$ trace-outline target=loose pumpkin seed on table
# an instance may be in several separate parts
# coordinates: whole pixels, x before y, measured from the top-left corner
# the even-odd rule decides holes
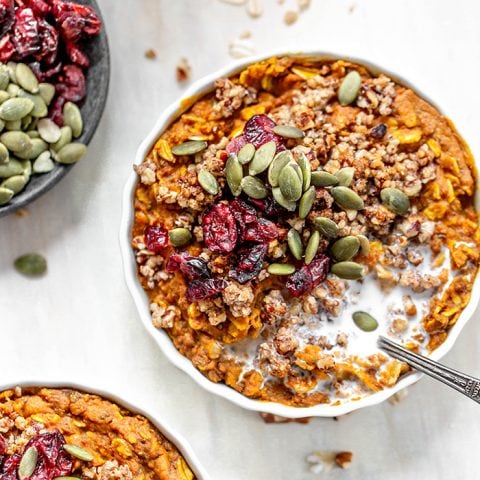
[[[42,275],[46,272],[47,268],[47,263],[46,259],[42,256],[38,254],[34,253],[29,253],[19,257],[14,261],[14,265],[17,271],[27,276],[33,277]]]

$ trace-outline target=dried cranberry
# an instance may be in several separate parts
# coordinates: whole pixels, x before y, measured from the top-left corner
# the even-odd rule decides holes
[[[232,139],[227,145],[226,147],[226,151],[228,155],[234,154],[237,155],[243,146],[247,144],[247,140],[246,140],[245,136],[241,135]]]
[[[231,209],[228,205],[218,204],[212,207],[203,217],[203,235],[205,244],[212,252],[221,253],[229,253],[233,251],[237,243],[238,236],[235,218]]]
[[[168,234],[167,230],[160,226],[150,226],[145,229],[144,236],[147,249],[155,253],[157,253],[164,249],[168,246],[169,240]]]
[[[249,198],[248,202],[253,205],[259,210],[264,213],[268,217],[277,217],[281,215],[284,215],[289,212],[287,211],[271,197],[267,197],[266,199],[258,200],[253,199]]]
[[[15,48],[11,40],[11,36],[10,35],[6,35],[1,38],[0,39],[0,62],[4,63],[9,62],[15,52]]]
[[[36,59],[40,61],[41,60],[48,65],[52,65],[55,61],[57,57],[58,51],[58,33],[53,26],[52,26],[45,20],[40,20],[38,23],[41,46],[40,52],[36,55]]]
[[[4,35],[12,26],[15,19],[14,0],[0,0],[0,36]]]
[[[248,226],[244,234],[244,240],[249,241],[263,243],[267,243],[278,238],[279,233],[276,225],[272,222],[266,219],[260,218],[257,223]]]
[[[176,253],[171,255],[167,263],[166,268],[166,272],[174,272],[179,271],[190,280],[198,280],[211,278],[211,274],[208,268],[207,262],[203,259],[199,257],[194,257],[184,253],[180,254]]]
[[[64,97],[67,101],[76,102],[83,100],[86,94],[86,83],[83,71],[78,67],[74,65],[65,65],[63,68],[61,73],[58,77],[58,82],[56,85],[56,90],[58,95]]]
[[[239,199],[234,199],[230,204],[233,214],[238,223],[244,225],[252,223],[257,223],[258,219],[256,210],[245,202]]]
[[[382,139],[385,135],[387,131],[387,125],[382,123],[380,123],[371,129],[370,134],[373,138],[378,139]]]
[[[13,29],[13,41],[16,51],[16,56],[20,59],[30,55],[34,55],[39,52],[41,47],[39,34],[38,21],[31,8],[17,8],[15,15],[16,19]]]
[[[6,453],[7,447],[7,443],[4,437],[0,433],[0,455],[4,455]]]
[[[57,125],[61,127],[64,123],[63,114],[63,107],[66,101],[65,98],[61,97],[57,97],[51,105],[49,111],[49,118],[54,121]]]
[[[267,246],[264,244],[259,244],[252,247],[251,246],[240,248],[236,256],[235,269],[229,272],[229,276],[240,283],[243,284],[257,277],[261,270],[263,265],[263,262],[267,252]]]
[[[209,279],[205,280],[194,280],[189,283],[187,290],[186,296],[189,301],[197,301],[202,300],[213,297],[217,295],[226,288],[227,284],[226,280],[220,279]]]
[[[79,48],[76,43],[67,41],[65,46],[67,54],[70,59],[74,64],[78,65],[83,68],[88,68],[90,65],[90,61],[87,55]]]
[[[22,456],[18,454],[12,454],[14,455],[9,455],[4,458],[0,472],[0,480],[17,480],[17,472],[19,464],[21,460]]]
[[[289,277],[286,283],[286,287],[292,296],[299,297],[306,293],[311,291],[323,281],[325,280],[330,267],[330,259],[325,255],[319,253],[309,265],[303,265],[302,267]]]
[[[263,114],[261,115],[255,115],[247,121],[244,130],[244,136],[247,142],[252,144],[257,148],[268,142],[273,141],[277,144],[277,150],[284,150],[283,138],[274,133],[273,129],[277,124],[267,116]]]
[[[42,17],[46,17],[50,12],[51,10],[51,6],[43,0],[28,0],[24,2],[26,6],[30,7],[32,9],[36,16]]]

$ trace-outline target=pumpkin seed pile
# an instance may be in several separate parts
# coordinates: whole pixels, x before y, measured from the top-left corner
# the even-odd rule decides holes
[[[0,205],[4,205],[25,188],[32,174],[44,174],[53,170],[56,162],[60,164],[73,164],[86,154],[87,147],[83,144],[71,140],[81,136],[83,129],[83,120],[79,109],[74,103],[68,102],[63,107],[64,125],[61,129],[48,117],[48,108],[55,95],[55,87],[48,83],[39,83],[30,67],[21,63],[10,62],[6,64],[0,63]]]

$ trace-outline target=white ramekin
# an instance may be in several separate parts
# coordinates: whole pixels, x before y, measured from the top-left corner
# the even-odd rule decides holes
[[[0,392],[17,387],[27,388],[28,387],[41,387],[61,389],[65,388],[98,395],[107,399],[135,414],[138,414],[146,418],[173,444],[174,444],[196,476],[200,480],[211,480],[211,478],[200,463],[192,448],[186,440],[181,435],[177,433],[154,413],[139,407],[122,398],[113,392],[81,384],[69,382],[59,382],[45,381],[38,379],[33,379],[12,384],[0,385]]]
[[[277,403],[260,401],[249,398],[222,383],[213,383],[195,368],[189,359],[181,355],[176,349],[165,331],[156,329],[152,324],[148,298],[137,278],[137,267],[131,245],[131,230],[134,213],[133,202],[134,191],[137,181],[137,175],[132,171],[124,188],[120,240],[126,283],[137,307],[141,319],[145,327],[171,362],[185,372],[206,390],[227,399],[248,410],[270,413],[284,417],[297,418],[313,416],[322,417],[331,417],[345,414],[363,407],[375,405],[387,399],[400,390],[417,382],[422,375],[416,372],[408,373],[394,386],[372,394],[359,400],[347,402],[339,405],[318,405],[310,407],[297,408]],[[295,56],[331,59],[345,59],[364,65],[374,73],[384,72],[401,84],[413,89],[445,115],[445,111],[432,101],[410,82],[400,76],[361,58],[354,58],[346,55],[309,50],[301,53],[275,52],[257,57],[251,57],[237,61],[195,82],[185,93],[183,98],[176,101],[163,111],[152,130],[137,150],[135,163],[140,165],[162,132],[182,113],[182,109],[192,104],[184,100],[199,97],[212,90],[215,79],[233,75],[250,64],[274,56]],[[461,330],[472,316],[480,298],[480,281],[477,275],[470,301],[451,330],[445,342],[431,354],[431,358],[438,360],[451,349]],[[477,209],[479,205],[479,196],[477,191]]]

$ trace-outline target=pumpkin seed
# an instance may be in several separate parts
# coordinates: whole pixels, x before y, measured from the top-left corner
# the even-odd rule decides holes
[[[268,170],[268,180],[269,184],[273,187],[278,187],[278,181],[280,173],[285,166],[293,160],[293,156],[290,151],[286,150],[277,154],[271,163]]]
[[[37,78],[33,72],[28,65],[22,63],[18,63],[15,70],[16,83],[20,86],[25,90],[33,94],[38,93],[39,89],[39,84]]]
[[[385,206],[390,210],[395,213],[399,215],[403,215],[407,213],[410,208],[410,201],[407,195],[402,191],[396,188],[383,188],[380,194],[381,199]]]
[[[346,167],[337,171],[335,174],[338,180],[338,185],[347,187],[350,186],[351,182],[352,182],[355,171],[356,170],[352,167]]]
[[[28,181],[29,176],[21,175],[12,176],[0,183],[0,187],[8,189],[13,191],[14,195],[18,194],[25,186]]]
[[[296,202],[293,202],[286,199],[283,195],[279,187],[276,187],[272,189],[272,194],[275,201],[288,211],[292,212],[296,210]]]
[[[30,113],[34,117],[39,118],[46,117],[48,113],[48,109],[47,106],[40,95],[34,95],[26,92],[21,89],[17,95],[21,98],[25,98],[33,102],[34,106]]]
[[[0,165],[3,165],[9,162],[9,154],[8,150],[4,145],[0,143]]]
[[[60,140],[61,135],[61,131],[55,122],[48,118],[44,118],[39,120],[37,126],[38,132],[42,139],[51,144],[55,143]]]
[[[23,172],[23,176],[27,177],[27,182],[32,172],[32,165],[31,161],[27,160],[21,160],[20,163],[22,166]]]
[[[7,88],[7,92],[11,98],[16,97],[17,97],[21,89],[18,85],[14,83],[10,83]]]
[[[33,138],[35,139],[31,139],[31,145],[32,145],[30,149],[24,152],[17,152],[16,154],[18,158],[26,160],[31,160],[35,159],[42,153],[48,149],[47,143],[41,139],[37,138]]]
[[[10,81],[10,77],[8,69],[6,65],[2,64],[0,64],[0,90],[5,90],[7,87]]]
[[[248,143],[241,148],[238,154],[238,161],[243,165],[247,164],[251,161],[255,154],[255,148],[253,144],[249,143]]]
[[[331,272],[340,278],[344,279],[355,280],[359,279],[363,277],[364,270],[364,266],[355,262],[349,261],[344,261],[342,262],[336,263],[331,267]]]
[[[66,102],[63,108],[64,124],[70,126],[72,130],[73,137],[77,138],[81,136],[83,129],[83,121],[82,116],[80,110],[77,105],[71,102]]]
[[[251,176],[247,176],[242,179],[241,184],[242,190],[250,197],[254,199],[262,199],[268,196],[268,191],[263,182],[259,179],[255,177]]]
[[[39,94],[47,106],[50,105],[50,104],[53,99],[55,95],[55,89],[54,85],[47,83],[40,83],[39,86]]]
[[[354,313],[353,312],[352,317],[355,325],[363,331],[368,332],[372,332],[378,328],[378,323],[376,319],[372,316],[366,312],[362,311],[358,311]]]
[[[20,462],[18,469],[18,475],[20,480],[24,480],[30,477],[33,473],[36,467],[38,459],[38,452],[35,447],[31,446],[24,453]]]
[[[370,243],[367,237],[363,235],[357,235],[360,245],[360,251],[361,255],[366,256],[368,256],[370,252]]]
[[[3,205],[9,202],[14,195],[14,193],[12,190],[5,188],[1,188],[0,186],[0,205]]]
[[[349,260],[355,256],[358,252],[360,247],[360,242],[358,238],[354,236],[347,236],[338,240],[333,244],[331,248],[331,252],[336,261],[345,261]]]
[[[6,91],[0,90],[0,104],[4,103],[6,100],[10,99],[10,95]]]
[[[290,275],[294,273],[295,269],[294,265],[288,264],[273,263],[269,265],[267,269],[268,273],[275,275]]]
[[[27,131],[26,134],[32,139],[38,139],[40,138],[40,134],[35,130],[31,130],[33,131]]]
[[[303,174],[301,169],[297,162],[293,161],[290,164],[290,165],[295,171],[302,184],[302,191],[303,189]]]
[[[328,172],[324,171],[316,171],[311,173],[311,183],[315,186],[325,187],[334,186],[338,185],[338,180],[336,176]]]
[[[45,273],[47,269],[47,263],[46,259],[42,256],[38,254],[34,253],[29,253],[19,257],[15,260],[14,265],[17,271],[27,276],[37,276],[41,275]]]
[[[17,83],[16,74],[15,76],[16,68],[16,63],[12,61],[8,61],[10,62],[7,62],[6,66],[8,70],[10,78],[10,81],[14,83]]]
[[[307,244],[305,251],[305,264],[308,265],[311,263],[315,256],[318,250],[320,242],[320,235],[318,231],[314,231],[310,237]]]
[[[32,117],[32,120],[28,127],[28,131],[37,131],[34,129],[36,129],[38,121],[38,118],[36,117]]]
[[[232,155],[227,159],[225,170],[227,183],[233,195],[236,196],[240,195],[241,191],[241,181],[243,177],[243,169],[237,157]]]
[[[2,132],[5,126],[5,122],[4,121],[0,119],[0,132]]]
[[[295,202],[300,199],[303,190],[302,187],[302,182],[299,177],[292,163],[284,167],[280,173],[279,178],[279,186],[283,196],[285,197],[285,199],[291,202]]]
[[[289,248],[292,254],[297,260],[301,260],[303,255],[303,247],[301,238],[299,232],[292,227],[287,234],[287,240]]]
[[[14,175],[18,175],[23,174],[23,168],[21,163],[16,159],[10,157],[10,159],[8,163],[1,165],[0,166],[0,178],[8,178]]]
[[[339,186],[332,188],[331,192],[335,201],[341,208],[355,210],[360,210],[364,208],[364,203],[360,196],[349,188],[342,186]]]
[[[21,121],[21,127],[18,129],[25,130],[29,127],[33,120],[33,117],[30,115],[26,115]]]
[[[267,169],[270,165],[275,155],[276,150],[276,146],[275,142],[271,141],[266,143],[257,149],[252,160],[249,165],[249,174],[252,176],[258,175]]]
[[[55,143],[51,145],[51,149],[52,149],[57,152],[63,148],[63,147],[71,142],[73,137],[71,128],[69,126],[65,126],[61,128],[60,127],[61,134],[60,139]]]
[[[311,166],[310,162],[307,157],[303,152],[299,156],[298,160],[298,164],[302,172],[303,182],[303,191],[305,191],[310,187],[311,183]]]
[[[176,228],[169,231],[169,239],[171,244],[176,247],[181,247],[186,245],[190,242],[192,238],[192,234],[188,229],[184,228]]]
[[[358,96],[361,85],[361,78],[360,74],[356,71],[350,71],[344,78],[339,88],[338,93],[338,99],[341,105],[345,106],[350,104],[354,102]]]
[[[219,190],[218,182],[214,176],[208,171],[202,168],[198,173],[198,179],[199,183],[206,192],[212,195],[217,195]]]
[[[172,153],[177,156],[190,155],[196,154],[206,149],[208,145],[206,141],[199,141],[191,140],[175,146],[171,149]]]
[[[50,151],[46,151],[41,153],[38,157],[33,164],[33,172],[38,174],[47,173],[53,170],[55,165],[52,160]]]
[[[6,121],[13,121],[20,120],[27,115],[32,111],[34,107],[34,103],[30,99],[24,98],[19,98],[15,97],[7,100],[0,105],[0,118]]]
[[[10,132],[6,132],[0,135],[0,141],[11,151],[15,153],[29,151],[32,147],[32,141],[28,135],[23,132],[17,131]]]
[[[67,444],[66,443],[63,447],[65,451],[74,457],[80,460],[84,461],[89,462],[93,460],[93,456],[91,453],[84,449],[75,445]]]
[[[5,122],[5,129],[9,131],[16,131],[21,130],[22,126],[22,120],[17,120],[15,121],[9,121]]]
[[[310,212],[316,197],[316,192],[315,187],[312,186],[304,193],[300,200],[299,205],[299,217],[304,220]]]
[[[79,143],[70,143],[65,146],[57,152],[57,157],[56,162],[63,164],[71,164],[75,163],[81,159],[85,155],[87,151],[87,147],[83,144]]]
[[[282,125],[278,125],[273,128],[273,132],[280,136],[285,137],[283,138],[299,139],[303,138],[305,136],[304,132],[300,129],[294,126]]]

